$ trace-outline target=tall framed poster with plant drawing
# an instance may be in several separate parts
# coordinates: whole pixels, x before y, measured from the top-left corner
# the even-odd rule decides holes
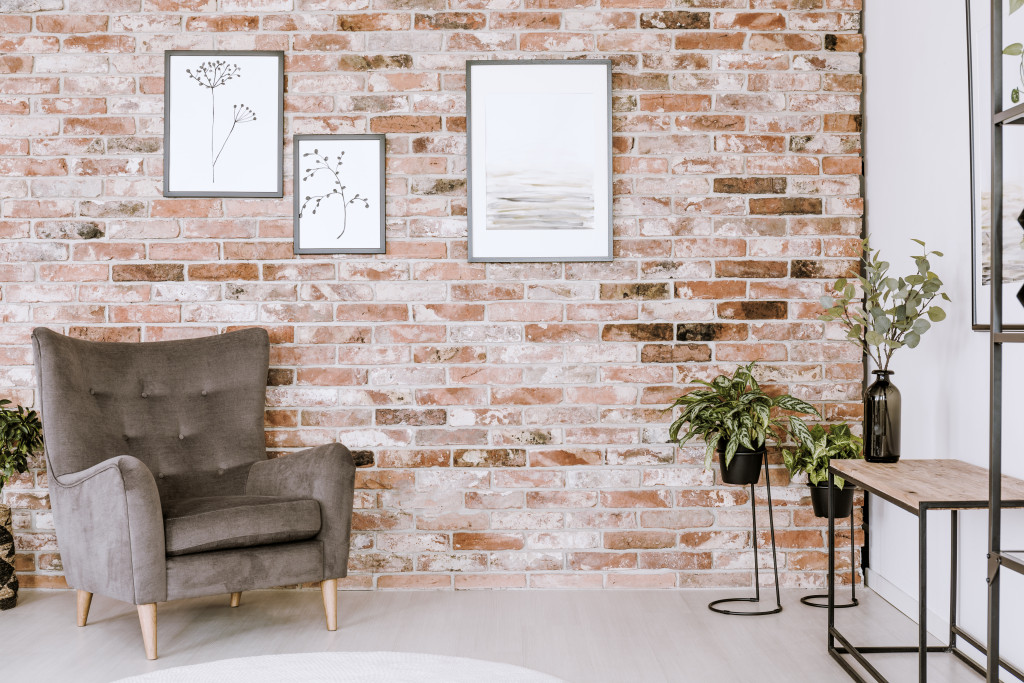
[[[969,75],[968,84],[971,133],[972,285],[972,327],[976,330],[988,330],[990,323],[991,288],[992,164],[992,116],[993,102],[1003,112],[1024,105],[1024,11],[1019,11],[1024,5],[1023,0],[1005,0],[1001,3],[1004,44],[999,47],[1002,76],[998,94],[993,95],[991,28],[992,0],[965,0],[967,11],[967,35]],[[1000,166],[1002,180],[1003,270],[1003,328],[1024,330],[1024,221],[1024,158],[1016,151],[1024,148],[1024,125],[1001,125],[1004,153]]]
[[[283,85],[284,53],[279,51],[186,51],[165,50],[164,197],[283,197]]]
[[[611,68],[610,60],[495,60],[467,62],[467,103],[469,199],[469,261],[603,261],[612,259]]]
[[[380,134],[355,134],[351,135],[294,135],[294,253],[301,254],[385,253],[385,136]]]

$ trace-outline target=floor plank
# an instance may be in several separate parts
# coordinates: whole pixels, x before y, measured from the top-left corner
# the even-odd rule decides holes
[[[749,681],[786,683],[844,681],[849,680],[825,650],[825,611],[800,605],[798,590],[783,593],[784,612],[766,617],[733,617],[711,613],[706,603],[734,592],[690,591],[517,591],[341,593],[339,601],[339,631],[325,631],[320,591],[248,591],[240,608],[230,609],[228,594],[159,605],[160,660],[146,661],[135,607],[95,595],[87,628],[75,627],[75,594],[71,591],[23,591],[17,609],[0,614],[0,628],[6,636],[5,650],[19,655],[3,659],[10,679],[104,681],[163,668],[261,654],[327,651],[409,651],[468,657],[511,663],[550,673],[575,683]],[[859,644],[911,644],[916,642],[915,624],[868,590],[859,608],[837,612],[839,627]],[[928,680],[940,683],[981,680],[950,655],[932,655]],[[917,680],[914,656],[888,655],[872,658],[893,681]]]

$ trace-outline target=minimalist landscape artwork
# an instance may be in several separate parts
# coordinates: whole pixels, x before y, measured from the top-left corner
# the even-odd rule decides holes
[[[991,238],[992,234],[991,157],[992,144],[991,121],[992,85],[990,55],[991,2],[984,0],[965,0],[969,10],[969,23],[971,144],[973,283],[973,325],[976,330],[989,327],[992,279]],[[1024,330],[1024,308],[1018,298],[1024,284],[1024,224],[1018,220],[1024,210],[1024,157],[1018,154],[1004,154],[1002,161],[1002,211],[1003,327]],[[1024,87],[1024,47],[1024,11],[1011,11],[1011,5],[1003,3],[1003,35],[1007,44],[1003,46],[1001,107],[1004,111],[1019,104],[1021,91]],[[1003,150],[1018,150],[1024,143],[1024,131],[1018,126],[1003,126]]]
[[[385,253],[385,195],[384,172],[385,140],[384,135],[369,134],[365,135],[294,135],[294,251],[298,254],[361,253]]]
[[[540,61],[472,61],[468,63],[470,236],[469,256],[472,261],[538,261],[611,260],[610,63],[604,60]]]
[[[283,121],[283,53],[260,51],[166,51],[165,56],[165,124],[164,195],[175,197],[283,197],[282,161]]]

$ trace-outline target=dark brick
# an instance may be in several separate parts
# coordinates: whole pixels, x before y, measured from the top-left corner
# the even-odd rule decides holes
[[[640,342],[649,341],[672,341],[672,323],[653,323],[647,324],[625,323],[623,324],[611,324],[605,325],[602,331],[602,341]]]
[[[667,299],[671,297],[668,283],[633,283],[629,284],[601,284],[600,298],[606,300],[648,300]]]
[[[361,467],[372,466],[374,463],[374,455],[372,451],[366,450],[353,450],[351,453],[355,467]]]
[[[339,57],[339,70],[348,71],[366,71],[375,70],[406,69],[411,68],[413,63],[412,56],[408,54],[363,56],[346,54]]]
[[[645,363],[674,363],[697,362],[706,362],[711,360],[711,348],[705,344],[645,344],[641,350],[641,361]]]
[[[477,30],[485,28],[487,20],[484,13],[457,12],[442,12],[433,14],[415,14],[415,30]]]
[[[727,302],[719,304],[718,309],[719,317],[727,319],[754,320],[777,319],[785,319],[788,315],[788,304],[783,301],[739,301],[735,302]]]
[[[783,278],[787,276],[788,269],[786,261],[728,260],[720,260],[715,263],[715,272],[717,277],[760,278]]]
[[[821,198],[777,197],[769,197],[767,198],[753,198],[749,200],[751,215],[791,215],[822,214],[822,202]]]
[[[423,410],[405,409],[376,409],[376,424],[381,425],[397,425],[422,426],[445,425],[447,418],[445,409],[427,409]]]
[[[710,13],[706,12],[671,11],[659,11],[657,12],[644,12],[641,16],[640,23],[641,29],[668,29],[675,30],[710,29]]]
[[[124,264],[112,266],[112,281],[184,281],[184,268],[182,264]]]
[[[853,278],[859,276],[859,263],[855,261],[827,260],[794,260],[791,264],[791,277],[806,279],[824,279]]]
[[[786,192],[788,179],[780,177],[765,177],[743,178],[727,177],[727,178],[714,178],[714,192],[718,193],[741,194],[782,194]]]
[[[295,371],[293,369],[283,368],[271,368],[268,373],[268,386],[285,386],[293,384]]]
[[[741,324],[717,323],[679,323],[676,330],[676,340],[682,342],[705,341],[741,341],[746,339],[748,335],[747,325]]]

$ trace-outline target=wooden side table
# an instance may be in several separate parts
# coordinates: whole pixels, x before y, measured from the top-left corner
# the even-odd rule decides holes
[[[855,646],[835,627],[835,526],[833,488],[829,496],[828,651],[855,681],[867,682],[843,655],[850,655],[878,682],[888,681],[864,655],[882,653],[917,653],[920,683],[927,682],[927,653],[932,652],[952,653],[976,671],[985,676],[985,668],[968,657],[957,645],[958,636],[985,655],[988,651],[983,642],[957,626],[957,598],[959,510],[988,509],[988,470],[955,459],[938,460],[904,460],[891,464],[868,463],[862,460],[832,460],[829,470],[829,485],[838,476],[916,516],[919,528],[918,541],[919,586],[918,595],[918,646]],[[932,510],[947,510],[951,512],[949,643],[945,645],[927,646],[927,513]],[[1003,476],[1003,508],[1024,508],[1024,480]],[[1004,668],[1023,682],[1024,672],[1001,660]]]

